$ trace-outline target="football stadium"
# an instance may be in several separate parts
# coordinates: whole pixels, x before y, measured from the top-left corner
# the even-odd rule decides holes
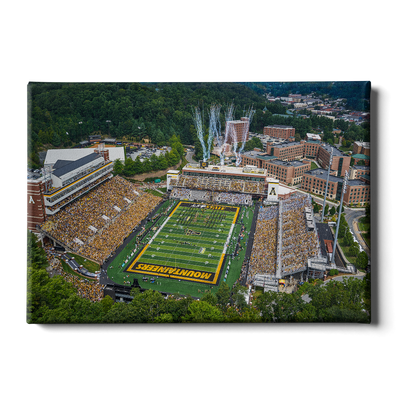
[[[64,160],[57,160],[42,178],[30,181],[28,208],[32,228],[41,238],[44,247],[58,268],[61,260],[60,274],[71,274],[93,281],[115,300],[129,301],[132,286],[142,290],[153,289],[165,294],[180,294],[200,298],[207,292],[216,292],[223,281],[231,287],[238,283],[243,285],[261,287],[265,290],[277,290],[279,278],[304,280],[306,276],[321,277],[327,270],[322,260],[328,256],[315,228],[310,195],[280,191],[279,181],[268,177],[265,170],[251,166],[239,167],[188,164],[182,171],[169,170],[166,182],[157,184],[132,182],[111,172],[109,155],[102,146],[80,157],[63,153]]]
[[[229,242],[240,208],[188,202],[179,202],[165,221],[135,259],[126,267],[126,272],[154,275],[198,282],[216,284],[219,278]]]

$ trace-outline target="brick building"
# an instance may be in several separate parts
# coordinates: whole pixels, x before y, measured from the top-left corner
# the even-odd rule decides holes
[[[294,142],[275,145],[267,143],[266,153],[283,161],[290,161],[299,160],[305,158],[314,158],[320,163],[321,167],[327,169],[329,164],[331,148],[333,152],[332,164],[331,169],[338,172],[337,176],[345,176],[345,171],[349,171],[351,158],[333,146],[313,140],[303,141],[299,142]]]
[[[45,189],[44,187],[44,183],[39,176],[32,179],[28,180],[27,191],[27,202],[28,206],[27,213],[27,217],[28,229],[32,231],[36,231],[36,225],[39,225],[45,221],[45,209],[43,195]]]
[[[301,182],[304,173],[310,170],[311,166],[311,161],[307,160],[300,161],[296,160],[290,161],[283,161],[274,156],[270,156],[265,153],[253,150],[243,153],[242,156],[241,166],[252,166],[264,169],[267,171],[267,175],[284,182],[287,184],[297,184]]]
[[[295,128],[291,126],[281,125],[272,125],[264,127],[263,131],[264,135],[268,135],[271,137],[279,138],[289,140],[289,138],[294,138],[295,136]]]
[[[81,196],[88,191],[104,182],[112,177],[113,163],[109,158],[109,153],[107,149],[100,147],[97,149],[91,149],[91,153],[75,160],[59,159],[51,165],[42,170],[42,174],[35,174],[28,177],[28,229],[34,232],[37,232],[36,226],[44,222],[47,215],[54,215],[62,208]]]
[[[227,121],[226,126],[225,135],[227,135],[227,140],[225,141],[229,144],[235,143],[235,136],[237,142],[247,142],[249,135],[249,118],[243,117],[242,116],[241,120]]]
[[[370,202],[370,185],[364,181],[358,179],[348,180],[347,189],[345,194],[343,200],[346,205],[353,204],[357,204],[364,205]],[[327,170],[321,169],[314,169],[316,170],[309,171],[304,174],[301,187],[302,189],[312,193],[324,196],[325,192],[327,175]],[[329,177],[327,197],[329,199],[340,201],[343,184],[343,178],[332,175],[331,174]]]
[[[361,179],[362,177],[370,174],[370,167],[368,166],[355,165],[351,167],[350,166],[349,178],[352,179]]]
[[[355,141],[353,144],[353,154],[363,154],[367,156],[370,156],[370,144],[369,142],[365,142]]]
[[[267,147],[266,151],[268,155],[274,156],[279,159],[283,161],[291,161],[298,160],[304,157],[304,144],[301,142],[293,142],[289,143],[280,144],[276,145],[267,143]]]
[[[343,153],[335,147],[324,143],[320,145],[317,156],[317,160],[320,164],[322,168],[328,169],[331,149],[333,153],[331,169],[338,172],[337,175],[340,176],[345,176],[345,171],[349,172],[351,157]]]
[[[267,170],[267,174],[272,177],[288,184],[295,185],[301,183],[304,173],[310,171],[311,165],[311,161],[306,160],[302,161],[296,161],[298,160],[288,162],[275,159],[276,160],[265,161],[265,169]]]

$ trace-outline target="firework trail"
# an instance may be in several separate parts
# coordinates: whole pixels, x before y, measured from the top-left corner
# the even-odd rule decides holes
[[[206,147],[204,141],[204,134],[203,129],[202,118],[201,113],[199,107],[194,107],[193,118],[198,138],[202,146],[203,152],[203,161],[206,161],[207,153]]]
[[[220,110],[221,106],[219,105],[211,105],[209,115],[209,126],[208,149],[208,155],[210,156],[211,143],[212,143],[214,137],[216,137],[218,147],[221,147],[222,143],[221,129],[220,114]]]
[[[250,125],[254,114],[255,112],[251,106],[247,111],[244,111],[244,118],[246,118],[243,130],[243,135],[242,137],[246,138],[248,134]],[[241,162],[241,155],[243,151],[246,141],[247,140],[243,140],[236,159],[236,166],[239,166]]]
[[[232,126],[229,122],[233,120],[234,116],[234,107],[233,103],[229,105],[228,104],[227,110],[225,114],[226,125],[225,126],[225,135],[224,140],[221,151],[221,156],[220,154],[221,160],[221,165],[224,165],[224,158],[225,146],[227,142],[228,138],[231,134]],[[237,142],[236,145],[237,147]]]

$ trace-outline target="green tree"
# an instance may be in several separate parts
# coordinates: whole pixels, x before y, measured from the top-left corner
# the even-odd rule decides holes
[[[62,143],[61,140],[60,136],[56,133],[54,133],[53,136],[52,143],[55,147],[59,147],[61,144]]]
[[[201,301],[207,302],[208,303],[213,306],[216,306],[218,301],[217,297],[213,294],[213,293],[209,292],[202,297]]]
[[[311,304],[306,304],[295,316],[295,321],[298,322],[316,322],[317,320],[317,311],[315,307]]]
[[[135,175],[136,170],[134,161],[129,157],[127,159],[126,157],[125,163],[123,169],[123,174],[126,176],[130,176]]]
[[[154,321],[157,323],[170,323],[174,322],[172,314],[168,313],[164,313],[156,317]]]
[[[242,310],[248,308],[248,305],[246,301],[245,295],[248,289],[245,287],[241,285],[237,285],[233,288],[232,293],[232,297],[233,303],[237,306],[239,310]]]
[[[180,157],[178,153],[174,148],[169,154],[170,167],[171,166],[176,166],[174,165],[178,164]]]
[[[139,174],[143,173],[143,164],[140,160],[140,157],[136,157],[135,161],[134,162],[134,173],[132,174]]]
[[[345,233],[343,242],[345,246],[351,246],[354,241],[353,237],[349,229],[347,229],[346,233]]]
[[[115,175],[119,175],[123,173],[124,169],[124,165],[121,161],[120,159],[116,159],[114,163],[113,170]]]
[[[367,268],[368,264],[368,258],[367,254],[363,251],[357,255],[357,258],[355,264],[358,269],[364,270]]]
[[[332,307],[320,310],[319,315],[319,321],[324,322],[352,322],[365,323],[369,323],[369,317],[365,312],[346,309],[339,306],[332,306]]]
[[[335,207],[333,206],[332,206],[329,211],[330,215],[333,216],[335,215],[336,211]]]
[[[258,311],[260,313],[260,317],[262,322],[272,322],[274,319],[274,311],[273,306],[277,300],[277,293],[271,292],[266,292],[256,297],[253,303],[255,307]]]
[[[147,290],[135,296],[130,304],[131,304],[135,318],[135,322],[155,322],[157,317],[159,317],[165,313],[166,307],[166,302],[162,294],[156,291],[151,290]]]
[[[228,304],[230,299],[230,289],[226,282],[222,282],[216,293],[217,301],[218,301],[218,305],[223,311],[226,310]]]
[[[151,162],[149,158],[146,158],[143,163],[143,171],[144,173],[152,171],[152,166]]]
[[[355,241],[353,241],[350,246],[349,250],[349,254],[354,257],[357,257],[360,251],[359,248],[359,244]]]
[[[183,322],[202,323],[209,323],[222,322],[223,318],[222,312],[216,307],[206,302],[202,301],[193,301],[189,306],[187,315],[182,318]]]
[[[158,162],[158,166],[160,170],[164,170],[168,168],[168,163],[166,157],[162,154],[157,158],[159,158]]]

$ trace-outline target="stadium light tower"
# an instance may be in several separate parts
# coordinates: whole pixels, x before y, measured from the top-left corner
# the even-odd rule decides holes
[[[322,211],[321,223],[325,222],[324,221],[324,215],[326,200],[328,188],[329,178],[333,155],[333,149],[331,146],[331,151],[329,163],[326,184],[324,199]]]
[[[344,178],[342,190],[341,197],[338,219],[336,228],[334,244],[333,248],[332,257],[331,263],[335,264],[335,253],[338,235],[340,223],[340,220],[342,208],[344,194],[346,193],[347,183],[349,176],[347,171],[345,171],[345,178]]]

